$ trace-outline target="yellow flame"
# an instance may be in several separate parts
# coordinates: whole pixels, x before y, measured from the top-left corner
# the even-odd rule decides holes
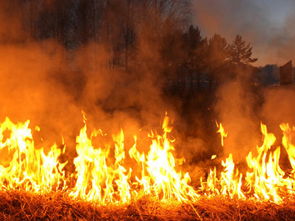
[[[74,159],[75,172],[66,176],[65,169],[67,162],[60,161],[65,151],[64,139],[62,138],[62,149],[55,144],[47,151],[42,148],[36,147],[28,121],[21,123],[13,123],[8,117],[0,126],[0,184],[2,190],[23,190],[38,193],[46,193],[54,191],[63,191],[73,197],[105,205],[112,204],[127,204],[142,197],[146,197],[163,202],[184,202],[188,203],[197,201],[201,196],[214,197],[219,195],[227,198],[244,199],[253,199],[261,201],[271,201],[277,203],[283,202],[285,198],[294,197],[295,189],[295,146],[292,142],[295,132],[295,127],[291,127],[287,124],[280,125],[283,134],[282,145],[286,150],[292,169],[292,173],[287,173],[280,166],[281,147],[275,146],[276,138],[274,134],[268,132],[267,127],[261,123],[261,130],[263,137],[263,143],[257,147],[255,152],[249,152],[246,158],[246,164],[241,172],[239,165],[234,162],[234,157],[231,153],[227,158],[221,161],[221,171],[215,167],[210,169],[205,180],[201,177],[199,186],[192,186],[189,173],[181,170],[181,165],[184,160],[175,158],[174,154],[175,150],[174,141],[171,136],[172,129],[167,115],[165,115],[162,126],[162,133],[151,132],[147,138],[149,145],[149,150],[145,152],[139,151],[137,139],[134,135],[134,144],[126,148],[125,136],[123,130],[111,137],[112,143],[99,142],[100,147],[94,145],[93,139],[99,139],[108,135],[97,129],[91,133],[87,133],[86,116],[84,113],[84,125],[76,139],[76,149],[77,155]],[[222,143],[227,134],[221,124],[218,124]],[[215,159],[217,155],[212,155],[211,159]],[[37,131],[41,130],[37,127]]]
[[[59,190],[65,188],[65,174],[63,169],[66,163],[60,163],[58,159],[63,151],[55,145],[53,145],[48,153],[45,153],[43,148],[36,149],[34,143],[32,136],[31,129],[29,129],[29,122],[15,124],[9,119],[7,117],[0,127],[0,150],[6,149],[11,157],[10,162],[6,165],[1,163],[0,168],[0,183],[3,189],[24,189],[22,190],[44,193],[55,190]],[[4,135],[8,133],[8,137]]]
[[[221,145],[224,146],[224,140],[228,135],[225,131],[225,130],[222,124],[220,123],[219,125],[216,121],[216,125],[218,129],[217,133],[219,133],[221,137]]]
[[[223,170],[220,174],[220,178],[218,178],[216,168],[212,170],[210,170],[206,183],[204,182],[200,182],[202,183],[201,187],[201,191],[205,192],[207,196],[211,196],[219,195],[228,196],[231,198],[238,198],[242,199],[246,198],[242,191],[241,186],[242,188],[242,176],[236,168],[235,170],[235,165],[233,161],[233,157],[231,153],[228,158],[224,161],[221,163],[224,169]]]
[[[205,183],[201,178],[201,185],[200,190],[208,196],[225,195],[231,198],[237,198],[241,199],[250,198],[256,198],[257,200],[270,201],[277,203],[281,203],[285,197],[295,193],[294,178],[288,177],[279,165],[280,153],[280,147],[273,147],[276,140],[274,134],[268,133],[266,125],[261,124],[261,131],[264,137],[262,145],[257,147],[257,152],[256,156],[250,151],[246,158],[247,166],[247,170],[244,175],[237,170],[231,154],[229,156],[225,161],[222,161],[223,171],[221,171],[219,176],[216,168],[210,170],[210,172]],[[283,144],[287,150],[290,162],[294,166],[295,154],[294,147],[291,143],[290,136],[291,131],[295,132],[295,128],[290,129],[288,125],[285,124],[280,126],[284,133]]]
[[[213,160],[217,158],[217,155],[212,155],[211,158],[211,160]]]
[[[283,132],[283,134],[282,143],[286,150],[288,154],[289,160],[293,170],[293,174],[295,171],[295,145],[293,144],[292,143],[292,138],[295,138],[295,127],[290,128],[289,125],[290,124],[281,124],[280,127]]]
[[[90,137],[88,138],[86,125],[81,129],[80,134],[77,138],[77,150],[78,156],[74,161],[76,169],[76,184],[74,190],[69,194],[75,197],[83,198],[92,201],[97,201],[103,204],[112,203],[129,203],[131,199],[146,195],[157,198],[159,200],[166,201],[171,200],[182,201],[196,199],[198,196],[191,185],[189,185],[190,179],[189,173],[176,172],[176,161],[173,155],[174,148],[167,135],[172,131],[169,126],[169,118],[166,116],[163,123],[163,130],[164,132],[162,136],[151,133],[150,137],[151,139],[150,151],[146,155],[138,151],[136,147],[136,136],[134,139],[135,143],[129,150],[129,157],[135,160],[137,164],[141,169],[141,174],[133,180],[131,178],[132,168],[126,169],[124,163],[126,156],[124,141],[124,134],[122,130],[117,136],[113,136],[114,146],[114,162],[107,163],[111,157],[111,151],[110,147],[100,147],[94,148]],[[132,189],[133,185],[137,187]]]

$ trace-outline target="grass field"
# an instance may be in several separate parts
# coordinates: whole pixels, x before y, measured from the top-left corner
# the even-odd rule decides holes
[[[262,202],[234,200],[223,198],[206,199],[206,198],[201,199],[193,205],[187,204],[170,204],[160,203],[149,199],[143,199],[124,206],[100,206],[92,203],[74,200],[61,193],[53,193],[45,195],[38,195],[25,192],[15,191],[9,191],[7,192],[0,192],[0,220],[250,220],[295,220],[295,200],[287,201],[279,205],[267,202]]]

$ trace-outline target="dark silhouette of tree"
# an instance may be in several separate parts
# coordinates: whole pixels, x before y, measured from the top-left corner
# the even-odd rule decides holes
[[[259,59],[255,58],[252,58],[252,48],[249,42],[248,45],[242,38],[240,35],[237,35],[235,39],[231,45],[229,47],[230,57],[230,61],[235,64],[239,64],[243,63],[244,64],[248,64],[256,62]]]
[[[199,27],[195,27],[192,25],[191,24],[187,32],[184,33],[184,44],[189,54],[197,48],[201,42],[202,39],[201,34]]]
[[[203,39],[201,35],[200,29],[196,26],[196,28],[192,24],[188,29],[186,33],[184,33],[184,47],[183,47],[187,54],[186,53],[187,58],[184,64],[185,72],[185,73],[190,80],[191,78],[191,90],[194,90],[195,87],[199,88],[200,84],[201,75],[202,73],[203,75],[206,64],[207,57],[206,56],[208,44],[207,39]],[[192,91],[188,91],[188,94],[193,95]],[[195,86],[194,82],[198,83]]]
[[[209,44],[208,51],[209,49],[208,55],[209,55],[208,59],[209,61],[209,65],[211,65],[215,67],[213,68],[217,68],[221,66],[225,63],[229,61],[229,47],[227,42],[226,39],[217,34],[216,34],[211,38],[209,40]]]
[[[207,65],[207,69],[209,85],[209,88],[212,88],[213,84],[213,82],[215,82],[223,78],[226,71],[223,69],[225,69],[225,65],[228,64],[229,60],[229,47],[227,42],[226,39],[217,34],[216,34],[211,38],[209,40],[208,44],[207,61],[206,59]]]

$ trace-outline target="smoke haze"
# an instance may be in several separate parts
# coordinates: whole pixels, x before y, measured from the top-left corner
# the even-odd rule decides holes
[[[259,59],[257,64],[262,65],[272,63],[281,65],[291,59],[295,60],[294,48],[295,32],[294,14],[295,2],[291,0],[278,1],[272,0],[265,0],[261,1],[251,0],[239,0],[235,1],[229,0],[209,0],[211,1],[196,0],[194,5],[195,13],[194,12],[195,23],[201,27],[205,34],[211,36],[216,33],[220,34],[228,39],[233,39],[238,34],[242,35],[248,41],[253,45],[254,52],[254,56],[258,57]]]
[[[116,42],[116,48],[111,44],[119,35],[122,22],[116,13],[107,15],[111,26],[103,22],[105,33],[99,33],[99,37],[86,40],[75,47],[61,41],[60,37],[48,37],[38,41],[25,29],[30,25],[24,12],[25,4],[13,8],[19,0],[0,2],[0,84],[1,88],[0,103],[0,117],[2,121],[7,115],[15,121],[31,120],[33,125],[37,124],[41,126],[41,136],[50,144],[58,138],[64,136],[69,149],[74,151],[75,139],[83,123],[81,111],[86,111],[89,128],[99,127],[110,133],[117,133],[122,127],[128,137],[142,131],[147,132],[152,128],[160,129],[161,121],[166,110],[175,121],[177,129],[175,133],[178,150],[189,161],[199,161],[210,158],[209,153],[220,153],[220,144],[216,142],[216,138],[207,134],[208,130],[216,135],[215,120],[222,122],[229,133],[223,150],[225,155],[232,153],[241,161],[249,151],[254,149],[260,138],[259,127],[260,119],[274,128],[283,121],[293,123],[293,89],[265,89],[262,94],[263,101],[257,113],[257,95],[251,90],[251,77],[246,70],[236,78],[221,83],[216,91],[215,97],[205,99],[214,99],[213,115],[202,119],[208,113],[195,104],[198,96],[188,95],[187,101],[169,99],[163,93],[163,85],[172,74],[165,72],[167,67],[177,69],[180,62],[182,45],[177,40],[167,43],[167,36],[178,36],[180,30],[174,29],[175,19],[164,19],[152,11],[137,11],[134,15],[138,16],[136,22],[130,21],[134,28],[137,39],[135,46],[124,42]],[[293,57],[295,29],[291,14],[274,21],[270,20],[269,14],[272,13],[272,8],[256,1],[196,1],[194,14],[196,21],[207,34],[219,33],[231,40],[238,33],[252,43],[255,54],[260,60],[260,65],[266,62],[279,63]],[[167,61],[161,57],[164,44],[175,46],[176,59],[172,63],[167,55]],[[127,45],[124,57],[122,62],[115,51]],[[54,7],[53,1],[47,1],[46,7]],[[285,6],[295,4],[290,1],[285,1]],[[80,29],[74,26],[71,33]],[[168,49],[168,55],[173,54]],[[114,62],[119,68],[114,68]],[[38,15],[38,10],[34,12]]]
[[[159,55],[161,43],[165,30],[160,33],[154,33],[155,28],[142,15],[142,20],[138,20],[136,29],[139,40],[137,44],[137,55],[131,54],[127,72],[124,66],[117,68],[112,67],[114,52],[107,41],[89,41],[79,47],[67,49],[58,39],[51,38],[36,41],[28,32],[30,25],[28,21],[28,13],[23,12],[29,6],[25,4],[18,4],[17,0],[11,2],[5,1],[0,3],[0,83],[1,87],[0,106],[0,117],[2,121],[7,115],[14,121],[23,121],[30,119],[33,125],[40,125],[42,138],[50,144],[63,136],[70,149],[74,146],[75,138],[78,134],[83,122],[81,111],[85,112],[87,116],[89,127],[102,128],[111,134],[118,133],[121,128],[125,130],[126,135],[131,137],[146,128],[145,133],[152,128],[160,129],[162,119],[166,110],[173,118],[173,112],[163,98],[161,90],[163,82],[159,74],[163,68],[163,63]],[[152,12],[145,12],[150,14],[150,20],[154,16],[155,21],[161,22],[157,15]],[[118,28],[114,24],[112,33],[116,33]],[[51,8],[51,4],[45,5]],[[38,11],[33,12],[38,15]]]

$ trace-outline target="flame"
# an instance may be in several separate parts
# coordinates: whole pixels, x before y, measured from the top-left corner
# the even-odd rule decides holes
[[[150,150],[147,154],[141,153],[137,150],[137,137],[134,138],[135,143],[129,150],[129,157],[135,160],[137,164],[141,169],[141,174],[133,180],[131,178],[132,168],[126,169],[124,166],[126,155],[124,143],[124,134],[122,130],[117,136],[113,136],[114,146],[114,162],[108,164],[108,160],[111,156],[111,146],[94,148],[91,139],[94,133],[88,139],[86,125],[81,129],[80,134],[77,138],[77,150],[78,156],[74,161],[76,169],[76,184],[74,190],[69,194],[75,197],[79,197],[91,201],[97,201],[102,204],[115,203],[128,203],[134,198],[147,195],[162,201],[174,200],[179,201],[183,201],[195,199],[199,196],[189,184],[190,180],[189,173],[176,172],[176,161],[173,155],[174,148],[168,136],[172,129],[169,126],[169,118],[165,116],[162,128],[164,132],[162,136],[151,133],[150,136],[151,139]]]
[[[116,205],[127,204],[144,197],[163,202],[189,203],[197,201],[202,196],[210,197],[221,196],[233,199],[251,199],[261,201],[267,201],[281,203],[295,194],[295,146],[292,142],[295,131],[295,127],[291,127],[287,124],[280,125],[283,134],[282,141],[282,147],[276,145],[276,138],[274,134],[268,132],[266,125],[261,124],[261,131],[263,138],[262,144],[257,146],[255,151],[248,154],[245,159],[246,165],[242,168],[234,162],[234,157],[231,153],[226,159],[221,160],[221,170],[216,167],[210,169],[205,180],[201,177],[199,186],[193,186],[188,172],[183,171],[181,165],[182,159],[175,158],[174,140],[171,135],[172,128],[167,115],[164,117],[161,134],[153,131],[148,134],[149,150],[143,153],[138,146],[138,137],[134,136],[134,143],[130,147],[126,146],[124,131],[120,130],[118,134],[112,136],[110,143],[102,142],[96,147],[92,139],[99,139],[107,135],[100,130],[87,131],[86,116],[84,114],[84,125],[76,139],[76,148],[77,156],[72,160],[76,170],[71,174],[66,174],[65,167],[67,163],[60,160],[66,150],[63,139],[61,149],[55,144],[50,147],[49,151],[45,151],[43,147],[36,147],[30,126],[30,120],[23,123],[13,123],[8,117],[0,126],[0,154],[7,157],[0,159],[0,184],[2,190],[23,190],[38,193],[48,193],[54,191],[62,191],[75,198],[93,202],[103,205],[116,204]],[[284,171],[280,166],[281,148],[285,148],[292,168],[291,172]],[[221,124],[217,124],[221,139],[221,145],[224,145],[224,138],[228,136]],[[211,159],[218,160],[217,156],[213,155]],[[40,132],[40,127],[36,126],[35,130]]]
[[[289,160],[293,170],[293,175],[295,171],[295,147],[293,143],[292,145],[292,138],[295,137],[295,127],[290,128],[289,124],[281,124],[280,127],[283,132],[283,134],[282,143],[286,150],[288,154]]]
[[[220,123],[219,125],[216,121],[216,127],[217,125],[218,129],[217,133],[219,133],[221,137],[221,145],[224,146],[224,140],[228,135],[226,131],[225,133],[225,130],[222,124]]]
[[[226,157],[226,160],[221,162],[222,165],[224,169],[223,170],[220,174],[220,178],[217,177],[217,169],[215,168],[210,170],[208,177],[206,182],[202,182],[202,179],[201,182],[201,188],[200,188],[202,192],[205,192],[205,195],[212,197],[216,195],[228,196],[231,198],[235,198],[244,199],[245,197],[244,193],[243,193],[241,188],[242,186],[242,174],[239,173],[238,169],[235,169],[235,165],[233,161],[233,157],[231,153],[227,159]]]
[[[277,203],[283,202],[284,197],[294,194],[294,177],[286,176],[286,173],[281,168],[279,163],[280,157],[280,147],[276,147],[274,146],[276,139],[275,135],[271,133],[268,133],[266,125],[261,124],[261,131],[263,135],[263,144],[257,147],[257,152],[256,156],[250,151],[246,158],[247,170],[243,178],[243,174],[237,169],[235,169],[235,165],[232,154],[224,161],[222,161],[223,170],[218,177],[216,168],[210,170],[206,182],[201,181],[201,191],[210,196],[221,195],[225,195],[231,198],[245,199],[246,198],[255,198],[261,201],[271,201]],[[288,153],[289,159],[292,165],[294,172],[295,152],[295,147],[291,142],[290,133],[295,131],[294,126],[292,129],[286,124],[282,124],[281,128],[284,133],[283,140],[282,142]]]
[[[261,124],[261,131],[264,137],[264,141],[261,147],[257,147],[257,157],[254,157],[251,151],[246,158],[249,169],[246,176],[246,181],[250,188],[254,192],[254,196],[258,199],[263,200],[267,200],[271,199],[275,202],[280,202],[282,199],[279,193],[279,189],[285,186],[287,179],[283,178],[285,174],[279,165],[280,149],[279,147],[274,147],[274,145],[276,138],[273,133],[268,133],[266,125]],[[276,148],[273,151],[272,148]]]
[[[150,146],[150,150],[147,155],[141,154],[136,150],[136,146],[133,147],[130,152],[130,156],[136,160],[140,164],[142,168],[141,177],[136,179],[142,188],[144,194],[150,194],[160,200],[168,201],[173,199],[179,201],[195,200],[198,198],[198,194],[194,191],[193,187],[188,184],[191,180],[189,173],[176,172],[176,161],[173,155],[174,147],[172,144],[173,140],[168,139],[168,135],[171,131],[173,129],[169,127],[169,118],[165,116],[162,128],[164,132],[163,136],[151,134],[152,142]]]
[[[58,159],[64,150],[58,148],[57,145],[53,145],[48,153],[45,153],[43,148],[35,149],[34,141],[32,137],[32,133],[28,126],[30,122],[20,123],[15,124],[9,119],[7,117],[0,127],[0,151],[7,151],[11,158],[7,166],[0,163],[0,183],[3,189],[23,189],[27,191],[42,193],[59,190],[65,188],[65,173],[63,169],[66,163],[60,163]],[[5,136],[8,132],[9,136]]]

